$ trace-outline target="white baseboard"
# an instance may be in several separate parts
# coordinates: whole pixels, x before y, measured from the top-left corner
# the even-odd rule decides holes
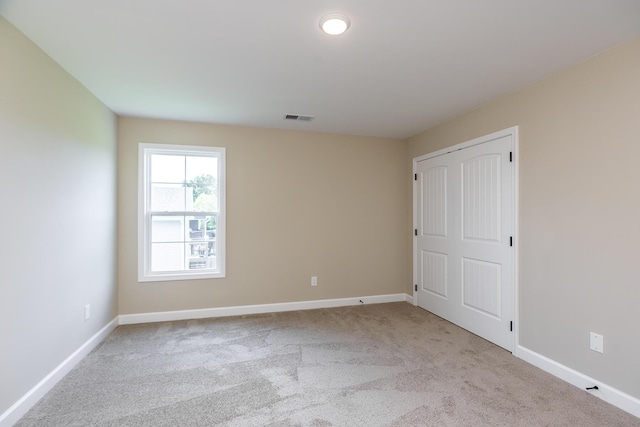
[[[405,293],[406,299],[404,300],[412,305],[415,305],[414,301],[414,297],[412,295],[406,294]]]
[[[0,417],[0,427],[8,427],[13,425],[23,416],[75,366],[120,324],[130,324],[193,319],[302,310],[394,302],[407,302],[413,304],[414,297],[405,293],[373,296],[309,301],[191,310],[121,315],[107,324],[8,409]],[[583,390],[594,385],[598,386],[598,390],[588,391],[593,395],[635,416],[640,418],[640,400],[537,353],[522,346],[517,346],[513,355]]]
[[[315,309],[370,304],[397,302],[402,302],[407,301],[408,294],[394,294],[346,298],[282,303],[226,307],[190,310],[161,312],[119,315],[119,325],[132,324],[195,319],[268,313]]]
[[[640,400],[623,392],[594,379],[524,347],[518,346],[514,355],[531,364],[585,391],[587,387],[598,386],[598,390],[590,390],[589,393],[635,416],[640,418]]]
[[[0,415],[0,427],[11,426],[17,422],[24,415],[49,391],[67,374],[88,354],[112,332],[118,325],[118,317],[116,317],[88,340],[23,396],[8,409]]]
[[[257,305],[191,310],[125,315],[121,315],[111,321],[86,342],[2,414],[0,414],[0,427],[8,427],[13,425],[24,415],[49,391],[120,324],[129,324],[228,316],[326,308],[357,305],[408,301],[409,296],[405,294],[389,294],[372,296],[336,299]]]

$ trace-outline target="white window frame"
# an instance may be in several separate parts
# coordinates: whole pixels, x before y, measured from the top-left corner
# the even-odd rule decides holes
[[[225,148],[221,147],[195,146],[140,143],[138,155],[138,282],[220,278],[225,278],[226,252],[226,185],[226,161]],[[152,154],[186,155],[199,156],[209,156],[218,158],[218,177],[217,185],[219,204],[216,214],[216,269],[198,270],[183,270],[171,272],[151,272],[150,256],[151,246],[150,175],[150,160]],[[179,214],[190,215],[190,212],[180,212]]]

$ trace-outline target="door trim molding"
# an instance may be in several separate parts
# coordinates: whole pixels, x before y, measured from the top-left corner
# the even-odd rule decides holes
[[[519,126],[514,126],[490,134],[479,137],[442,149],[413,158],[412,163],[413,195],[413,220],[411,233],[412,237],[413,257],[413,304],[417,307],[418,301],[415,284],[417,284],[417,238],[412,231],[418,228],[417,209],[417,181],[413,178],[417,172],[418,162],[484,143],[508,136],[513,136],[513,162],[514,166],[513,175],[513,227],[514,250],[513,257],[513,281],[514,285],[513,294],[513,354],[518,357],[519,343],[519,232]]]
[[[517,150],[518,138],[518,133],[519,127],[515,126],[476,138],[439,150],[416,157],[413,159],[414,173],[418,162],[443,155],[466,148],[488,142],[507,136],[514,135],[514,149]],[[516,154],[514,151],[514,157]]]

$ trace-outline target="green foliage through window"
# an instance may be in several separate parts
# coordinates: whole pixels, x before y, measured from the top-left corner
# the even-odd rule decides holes
[[[202,194],[209,194],[207,195],[215,194],[215,182],[214,177],[210,174],[204,174],[194,177],[188,184],[188,186],[193,188],[194,199],[196,199]]]
[[[194,177],[188,184],[188,186],[193,188],[194,205],[195,211],[200,211],[215,212],[217,209],[217,200],[215,181],[214,177],[210,174],[204,174]],[[213,216],[208,218],[206,225],[207,230],[216,230],[216,217]]]

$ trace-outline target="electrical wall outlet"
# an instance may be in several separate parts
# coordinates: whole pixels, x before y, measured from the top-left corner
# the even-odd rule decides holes
[[[603,337],[602,335],[591,332],[590,335],[590,349],[597,352],[602,353],[604,352],[603,343]]]
[[[88,304],[84,306],[84,319],[85,321],[89,320],[91,313],[91,309],[90,304]]]
[[[318,284],[318,280],[317,276],[312,276],[311,279],[311,286],[317,286]]]

